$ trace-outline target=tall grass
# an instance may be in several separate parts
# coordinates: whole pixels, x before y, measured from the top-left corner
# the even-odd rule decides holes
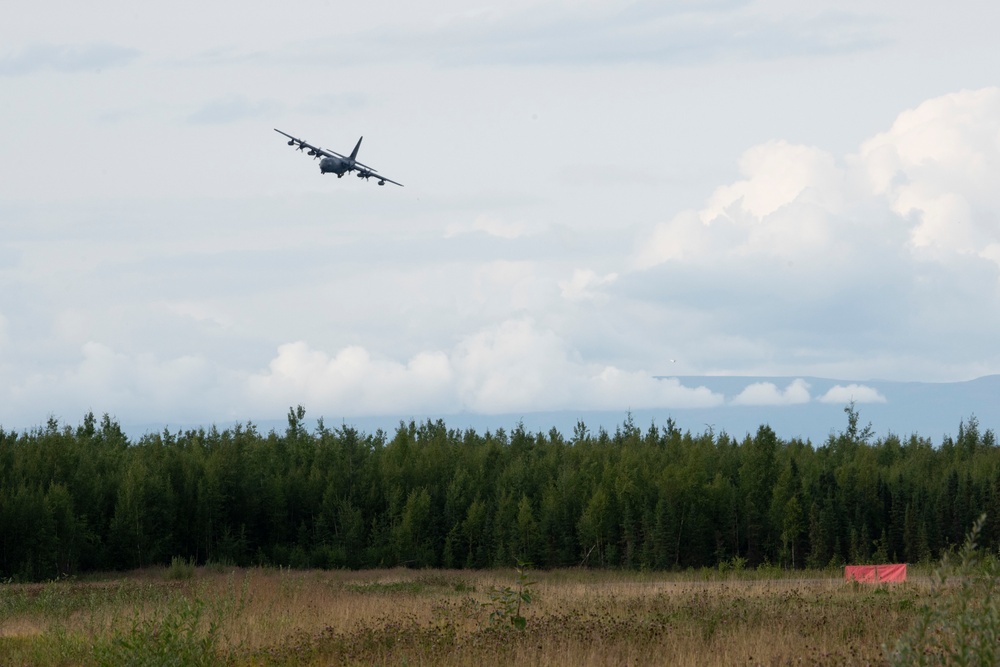
[[[40,586],[0,585],[0,665],[172,664],[272,665],[377,664],[446,665],[518,664],[539,665],[628,665],[835,664],[886,664],[882,645],[891,645],[916,621],[932,590],[926,582],[876,588],[845,584],[831,573],[799,573],[799,579],[739,578],[735,572],[642,573],[571,570],[532,573],[530,586],[514,571],[385,570],[352,572],[250,569],[224,573],[215,568],[197,568],[190,578],[175,579],[167,567],[109,580],[55,582]],[[516,608],[497,591],[530,592],[530,604]],[[489,620],[498,607],[510,612],[500,624]]]

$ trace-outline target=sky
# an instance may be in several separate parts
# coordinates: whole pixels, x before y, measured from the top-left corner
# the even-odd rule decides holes
[[[29,429],[52,416],[76,424],[88,409],[131,423],[193,424],[281,418],[293,404],[333,421],[373,415],[519,414],[555,410],[672,409],[885,399],[864,380],[951,382],[1000,373],[1000,46],[1000,3],[792,0],[409,2],[78,2],[48,0],[9,7],[0,32],[0,426]],[[320,174],[317,163],[288,147],[273,127],[342,153],[364,135],[359,158],[406,187]],[[787,384],[752,382],[730,395],[701,386],[698,376],[778,376]],[[805,376],[843,380],[823,395],[811,390]]]

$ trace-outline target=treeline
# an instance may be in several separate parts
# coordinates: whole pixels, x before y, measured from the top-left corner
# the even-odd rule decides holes
[[[993,431],[981,432],[975,416],[959,425],[957,438],[946,437],[938,446],[917,435],[875,439],[852,405],[847,407],[847,427],[818,447],[796,439],[784,442],[767,425],[739,440],[727,434],[681,432],[673,421],[641,429],[629,417],[613,432],[591,432],[580,422],[570,437],[551,432],[449,430],[443,422],[401,423],[394,434],[364,434],[348,426],[304,428],[304,409],[289,410],[287,430],[262,434],[252,425],[147,435],[132,444],[113,419],[88,414],[76,429],[53,420],[29,432],[0,432],[0,579],[36,580],[89,571],[125,569],[169,563],[174,556],[202,563],[334,568],[363,568],[393,566],[468,568],[507,567],[520,558],[542,568],[573,566],[669,569],[746,563],[798,568],[846,563],[927,561],[962,541],[965,531],[982,512],[989,514],[981,543],[994,550],[1000,543],[1000,452]]]

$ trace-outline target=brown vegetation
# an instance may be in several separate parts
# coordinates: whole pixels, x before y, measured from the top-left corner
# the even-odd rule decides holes
[[[928,586],[919,582],[880,588],[846,583],[831,574],[806,573],[803,578],[755,578],[755,572],[724,574],[705,570],[680,575],[571,570],[533,573],[532,602],[521,610],[526,620],[524,630],[489,620],[498,600],[490,591],[519,585],[513,571],[388,570],[351,572],[272,569],[227,570],[198,568],[192,571],[148,570],[109,580],[55,582],[42,585],[1,585],[0,590],[0,664],[113,664],[124,659],[133,664],[158,664],[159,655],[183,656],[183,664],[286,665],[356,664],[459,665],[722,665],[887,664],[883,645],[891,646],[914,621],[919,607],[928,597]]]

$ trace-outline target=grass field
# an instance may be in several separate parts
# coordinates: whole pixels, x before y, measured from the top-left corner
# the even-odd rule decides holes
[[[571,570],[531,573],[528,585],[512,571],[379,570],[358,572],[174,567],[99,578],[35,584],[0,584],[0,665],[193,665],[206,664],[259,665],[381,664],[392,665],[725,665],[886,664],[883,645],[891,646],[915,620],[931,589],[922,579],[883,588],[844,583],[839,573],[698,572],[679,574]],[[517,612],[516,602],[523,589],[532,600]],[[523,616],[523,631],[510,621]]]

